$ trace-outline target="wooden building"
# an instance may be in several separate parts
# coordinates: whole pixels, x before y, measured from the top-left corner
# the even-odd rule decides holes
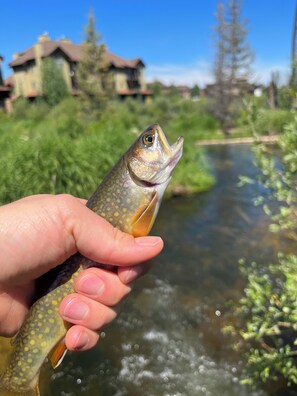
[[[20,53],[14,54],[13,59],[9,64],[13,71],[14,95],[17,97],[21,95],[30,99],[42,96],[41,65],[42,60],[46,58],[51,57],[60,67],[69,90],[73,95],[77,94],[76,73],[77,66],[83,55],[83,51],[82,46],[71,43],[69,39],[62,39],[59,41],[52,41],[47,34],[43,34],[38,38],[38,42],[32,47]],[[106,56],[110,71],[113,77],[113,82],[115,91],[119,97],[123,98],[128,96],[133,97],[138,97],[144,99],[152,94],[147,90],[144,78],[144,62],[139,58],[127,60],[107,51]]]

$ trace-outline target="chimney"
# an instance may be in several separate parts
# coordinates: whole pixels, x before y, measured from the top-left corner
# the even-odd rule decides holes
[[[72,41],[66,37],[64,36],[59,40],[61,43],[65,43],[72,44]]]
[[[2,62],[4,59],[0,54],[0,86],[3,86],[4,84],[2,74]]]
[[[20,53],[16,53],[18,52],[14,53],[13,54],[13,60],[15,60],[19,58],[20,57]]]
[[[41,67],[43,51],[44,44],[45,42],[50,40],[48,35],[46,34],[44,34],[38,37],[38,40],[34,46],[35,61],[36,67],[36,71],[35,76],[37,81],[41,81]],[[38,83],[35,89],[39,92],[41,89],[41,84]]]
[[[38,37],[38,42],[41,43],[49,41],[51,41],[51,39],[48,33],[46,32],[42,34]]]

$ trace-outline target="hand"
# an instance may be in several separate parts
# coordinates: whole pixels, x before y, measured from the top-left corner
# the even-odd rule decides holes
[[[75,281],[75,293],[65,297],[60,306],[60,313],[63,319],[73,324],[66,334],[66,347],[71,350],[87,350],[95,345],[99,337],[97,331],[104,325],[116,317],[115,307],[131,290],[131,282],[148,269],[148,263],[139,264],[155,256],[162,250],[163,242],[159,237],[143,237],[135,238],[116,229],[85,206],[85,200],[81,200],[69,195],[37,195],[28,197],[7,205],[0,206],[0,335],[10,336],[16,333],[20,327],[31,304],[36,279],[64,261],[78,251],[86,257],[97,262],[119,266],[116,273],[97,268],[90,268],[82,272]]]

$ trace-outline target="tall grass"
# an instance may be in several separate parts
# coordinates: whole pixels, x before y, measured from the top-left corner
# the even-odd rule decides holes
[[[209,188],[215,182],[208,171],[202,151],[194,145],[199,133],[217,127],[209,116],[195,113],[194,109],[195,105],[186,105],[181,101],[174,102],[172,106],[165,100],[160,100],[147,105],[134,101],[128,101],[124,103],[115,102],[111,104],[99,121],[86,122],[81,113],[78,102],[72,98],[68,98],[50,110],[44,103],[32,105],[21,102],[13,115],[0,115],[0,203],[3,204],[31,194],[42,193],[68,193],[87,198],[93,191],[110,168],[131,144],[138,134],[151,123],[160,122],[171,142],[182,134],[185,139],[185,150],[184,155],[174,175],[170,192],[175,192],[178,185],[180,191],[191,193]],[[194,106],[188,110],[186,106]]]

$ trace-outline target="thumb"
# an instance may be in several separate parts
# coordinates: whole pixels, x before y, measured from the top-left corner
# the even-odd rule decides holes
[[[134,238],[134,237],[117,229],[105,220],[93,212],[80,202],[76,200],[75,208],[71,211],[67,211],[70,216],[66,214],[65,223],[74,240],[76,248],[81,254],[90,259],[105,264],[111,264],[123,266],[137,264],[150,259],[160,253],[163,247],[163,240],[159,237],[151,236]]]

